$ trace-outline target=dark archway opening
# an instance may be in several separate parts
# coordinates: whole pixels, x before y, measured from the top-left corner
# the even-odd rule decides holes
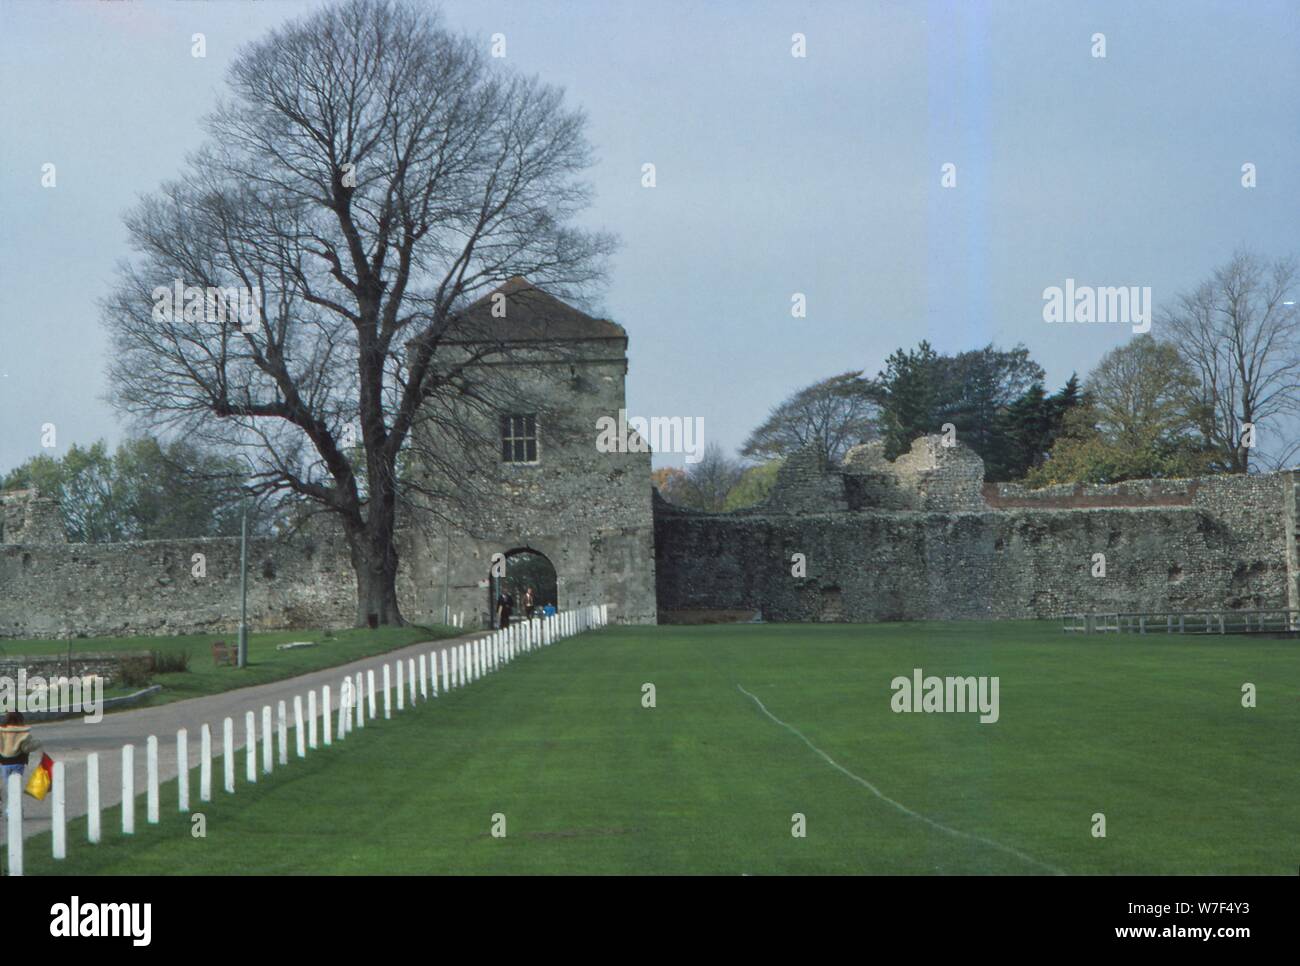
[[[499,577],[489,574],[488,600],[492,626],[497,627],[498,616],[496,603],[503,588],[513,599],[512,622],[527,617],[526,599],[529,588],[533,591],[533,615],[537,617],[548,604],[558,609],[558,587],[555,567],[545,555],[529,548],[518,548],[505,553],[505,577]]]

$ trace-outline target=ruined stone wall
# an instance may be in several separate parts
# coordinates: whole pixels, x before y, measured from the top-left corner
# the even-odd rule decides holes
[[[37,489],[0,491],[0,543],[66,543],[66,538],[58,502],[52,498],[43,497]]]
[[[197,633],[229,634],[237,630],[240,610],[240,542],[237,537],[97,544],[7,544],[0,546],[0,637],[57,637]],[[252,538],[249,545],[248,611],[251,625],[263,629],[351,625],[355,614],[355,582],[341,537],[319,534],[288,542]],[[203,554],[204,576],[195,576],[195,554]]]
[[[774,621],[1056,617],[1073,612],[1219,609],[1286,606],[1297,594],[1294,522],[1286,519],[1287,499],[1295,500],[1291,474],[1207,478],[1197,481],[1144,482],[1061,492],[1021,491],[1000,484],[994,496],[1011,509],[980,503],[979,509],[897,510],[896,505],[971,507],[983,481],[960,450],[951,473],[944,470],[944,454],[926,444],[922,456],[937,455],[936,466],[909,460],[902,474],[858,453],[840,472],[828,469],[850,495],[864,477],[872,485],[848,500],[857,509],[786,513],[781,495],[748,513],[712,514],[684,512],[660,501],[656,506],[656,566],[659,604],[667,619],[674,611],[753,610]],[[791,557],[798,552],[806,558],[807,576],[793,577]],[[1106,576],[1092,576],[1095,553],[1106,554]],[[1086,501],[1106,498],[1120,504],[1108,506]]]
[[[106,687],[117,684],[122,681],[124,665],[135,664],[142,673],[153,670],[153,658],[149,653],[137,654],[123,654],[76,652],[71,657],[56,655],[0,655],[0,675],[15,681],[19,678],[20,672],[25,674],[28,680],[38,676],[48,682],[69,678],[101,677]],[[191,655],[192,661],[199,655]]]

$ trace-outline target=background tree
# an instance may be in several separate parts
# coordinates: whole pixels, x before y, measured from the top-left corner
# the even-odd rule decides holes
[[[474,368],[501,347],[448,350],[464,307],[517,275],[574,301],[601,275],[612,239],[573,227],[590,196],[581,174],[591,161],[582,113],[565,108],[561,91],[490,62],[477,41],[450,34],[425,5],[385,0],[349,0],[285,25],[238,54],[228,74],[229,100],[202,123],[209,138],[179,178],[143,200],[126,219],[137,260],[120,268],[120,281],[103,310],[114,348],[109,374],[116,404],[145,425],[178,430],[185,438],[239,449],[253,493],[294,496],[338,517],[347,540],[357,583],[357,623],[401,624],[395,586],[398,562],[394,539],[399,501],[419,511],[438,512],[435,502],[420,499],[415,473],[404,488],[397,472],[403,452],[419,444],[412,428],[425,419],[434,429],[425,439],[466,439],[475,405],[492,408]],[[245,293],[252,298],[252,318],[230,319],[228,296],[159,309],[159,296],[177,284]],[[432,446],[419,457],[445,473],[466,472],[463,462]]]
[[[652,484],[664,499],[679,505],[685,505],[685,501],[690,498],[686,495],[687,478],[686,471],[680,468],[668,466],[653,470],[651,474]]]
[[[950,356],[937,354],[925,340],[913,351],[896,350],[888,359],[873,388],[880,405],[886,457],[892,459],[907,451],[916,437],[940,432],[945,422],[953,424],[957,438],[983,458],[988,480],[1016,479],[1044,458],[1059,432],[1066,412],[1079,403],[1078,381],[1073,377],[1059,393],[1047,396],[1042,384],[1044,372],[1022,344],[1005,351],[991,345]]]
[[[665,482],[660,487],[660,495],[679,506],[711,512],[726,510],[727,495],[736,487],[744,472],[738,461],[726,455],[719,444],[712,442],[707,445],[699,461],[686,464],[685,471],[666,468],[654,472]]]
[[[777,475],[785,460],[776,459],[745,468],[736,483],[727,494],[724,503],[723,509],[729,511],[754,506],[766,500],[774,486]]]
[[[1244,424],[1254,424],[1257,445],[1271,454],[1270,463],[1283,466],[1300,448],[1300,442],[1283,435],[1287,419],[1300,411],[1300,313],[1297,309],[1297,263],[1292,257],[1269,261],[1249,251],[1239,251],[1194,291],[1180,295],[1171,307],[1163,309],[1156,321],[1195,373],[1199,383],[1199,401],[1205,414],[1203,434],[1231,472],[1249,472],[1252,452],[1244,440]]]
[[[811,442],[817,442],[830,459],[838,462],[852,446],[878,438],[877,411],[873,382],[863,377],[861,371],[851,371],[830,377],[800,389],[771,410],[765,421],[750,434],[740,451],[741,456],[765,461],[785,457]]]
[[[59,500],[65,530],[70,541],[91,543],[198,537],[229,536],[239,534],[241,509],[237,491],[227,483],[240,469],[235,459],[207,453],[182,440],[164,444],[149,436],[125,440],[112,455],[103,440],[88,447],[73,445],[63,457],[37,456],[25,462],[0,479],[0,489],[35,487]],[[250,531],[268,532],[274,515],[268,508],[250,507]]]
[[[938,431],[940,424],[937,419],[943,387],[944,368],[940,358],[927,341],[923,340],[915,351],[899,349],[890,355],[875,382],[876,397],[880,407],[880,420],[886,458],[893,459],[910,448],[911,442],[919,436]]]
[[[943,356],[938,358],[939,380],[935,420],[938,424],[927,432],[938,432],[942,423],[953,423],[959,440],[979,454],[993,471],[989,478],[1007,478],[1005,472],[998,472],[1005,463],[1017,463],[1001,451],[1006,441],[999,434],[1001,414],[1039,383],[1038,393],[1045,375],[1041,366],[1032,360],[1026,347],[1018,345],[1009,350],[998,350],[991,344],[979,349],[963,352],[951,357]],[[1034,414],[1046,418],[1048,413]]]
[[[1031,483],[1078,482],[1116,482],[1128,479],[1196,476],[1214,470],[1214,456],[1201,439],[1197,378],[1176,347],[1144,334],[1108,352],[1088,375],[1085,386],[1085,403],[1075,418],[1068,420],[1048,459],[1029,473]]]
[[[1046,460],[1055,443],[1062,434],[1067,420],[1082,401],[1082,392],[1077,375],[1073,375],[1056,394],[1047,395],[1041,383],[1035,382],[1017,399],[997,414],[995,435],[990,444],[991,452],[986,459],[986,479],[993,481],[1018,480]]]

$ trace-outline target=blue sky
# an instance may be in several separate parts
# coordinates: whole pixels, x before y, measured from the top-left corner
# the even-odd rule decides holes
[[[602,307],[630,333],[629,408],[634,415],[703,416],[706,436],[731,450],[789,391],[847,368],[876,372],[892,349],[928,339],[942,351],[1024,342],[1047,370],[1052,389],[1132,335],[1127,326],[1048,326],[1042,319],[1042,289],[1065,283],[1150,286],[1157,305],[1204,278],[1242,244],[1268,255],[1300,254],[1300,4],[1176,2],[759,3],[449,2],[442,4],[449,25],[483,40],[503,32],[511,64],[559,85],[589,114],[597,201],[586,220],[622,236]],[[0,2],[0,472],[41,451],[41,424],[55,423],[59,447],[120,436],[124,428],[104,401],[107,343],[95,308],[127,250],[120,215],[139,197],[179,171],[238,47],[319,3],[293,0],[64,0],[50,3]],[[1256,164],[1258,188],[1241,187],[1241,165]],[[791,295],[806,294],[807,318],[791,318]],[[656,164],[657,188],[641,187],[641,165]],[[207,58],[191,57],[191,34],[206,35]],[[794,32],[807,35],[806,59],[789,53]],[[956,164],[956,188],[939,186],[944,163]],[[45,163],[57,165],[57,188],[41,187]],[[1106,58],[1092,57],[1094,33],[1106,35]]]

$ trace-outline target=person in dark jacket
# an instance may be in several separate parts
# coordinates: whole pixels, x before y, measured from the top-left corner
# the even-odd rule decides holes
[[[496,603],[498,618],[498,628],[504,628],[508,627],[513,605],[513,597],[503,588],[500,592]]]

